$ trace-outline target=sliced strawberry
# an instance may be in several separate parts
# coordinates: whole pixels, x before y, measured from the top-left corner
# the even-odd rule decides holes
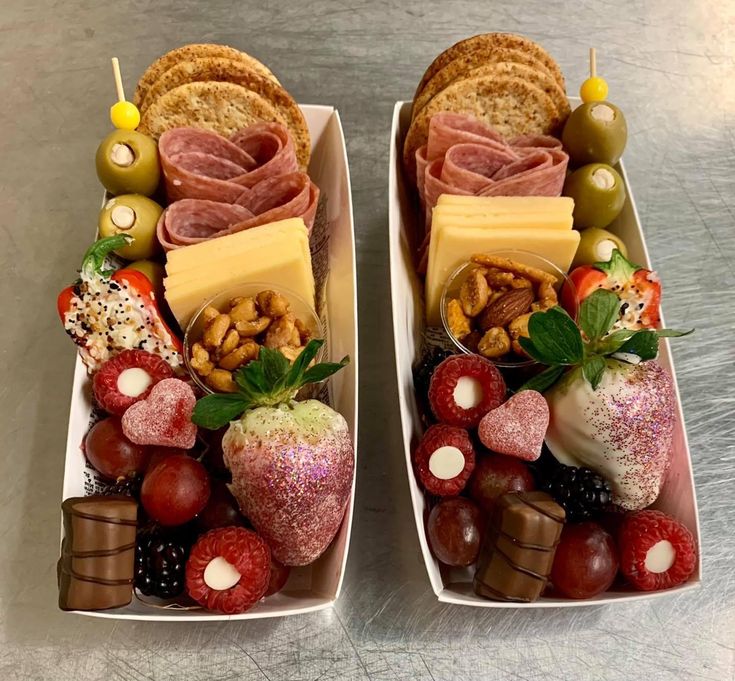
[[[462,428],[473,428],[477,426],[484,415],[505,401],[506,387],[502,375],[493,363],[477,355],[453,355],[439,364],[432,376],[429,388],[429,399],[432,410],[437,419],[446,424]]]
[[[660,511],[644,510],[626,516],[619,533],[620,559],[620,569],[629,582],[639,590],[650,591],[671,588],[686,582],[695,569],[697,562],[697,549],[691,532],[680,522]]]
[[[463,490],[475,468],[475,451],[467,431],[457,427],[437,423],[427,430],[414,453],[414,460],[417,474],[422,485],[427,492],[440,496],[455,496]]]
[[[212,530],[201,536],[192,549],[186,567],[186,588],[190,597],[206,608],[232,614],[245,612],[263,597],[269,585],[271,570],[270,549],[263,539],[253,531],[238,527],[227,527]]]
[[[149,352],[137,350],[125,350],[103,364],[93,379],[93,390],[95,398],[100,407],[111,414],[121,416],[134,403],[146,398],[155,384],[174,375],[172,369],[162,358]]]

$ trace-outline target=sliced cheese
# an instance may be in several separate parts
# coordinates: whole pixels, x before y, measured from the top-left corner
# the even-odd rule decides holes
[[[575,230],[557,230],[533,228],[491,229],[459,227],[450,225],[432,233],[425,289],[427,324],[431,326],[441,326],[440,301],[444,285],[455,270],[477,253],[485,253],[498,250],[514,250],[518,249],[539,255],[550,261],[564,272],[568,271],[580,240],[580,233]],[[523,262],[523,257],[520,253],[516,259]]]
[[[189,269],[198,267],[202,262],[213,262],[238,252],[253,248],[261,244],[270,244],[275,234],[296,235],[301,233],[306,234],[308,247],[308,232],[302,219],[296,218],[275,222],[245,230],[240,232],[171,251],[167,255],[166,271],[169,275]]]
[[[450,225],[462,227],[481,228],[527,228],[531,227],[558,230],[571,230],[573,225],[572,212],[522,212],[501,214],[489,213],[475,213],[471,214],[457,213],[448,213],[435,209],[432,214],[432,235],[435,229]]]
[[[574,204],[573,199],[569,197],[548,197],[530,196],[526,197],[514,196],[497,196],[489,197],[458,195],[443,194],[438,197],[437,207],[446,210],[458,210],[463,214],[495,212],[493,213],[522,212],[567,212],[571,214]]]
[[[294,220],[288,225],[273,223],[173,251],[168,254],[167,276],[164,280],[165,298],[180,325],[185,328],[191,318],[206,301],[228,289],[250,282],[267,284],[276,288],[289,289],[300,295],[314,308],[315,288],[308,242],[308,233],[302,220]]]

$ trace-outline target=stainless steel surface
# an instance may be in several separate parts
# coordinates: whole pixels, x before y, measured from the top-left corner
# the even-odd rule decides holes
[[[0,387],[5,454],[1,458],[0,675],[4,679],[97,679],[442,680],[446,679],[603,680],[735,679],[735,614],[733,473],[735,469],[732,386],[735,271],[735,5],[719,0],[555,3],[533,0],[522,3],[460,2],[389,3],[315,0],[307,3],[169,0],[126,2],[6,0],[0,6],[0,153],[1,297],[6,317],[0,331],[4,378]],[[58,546],[60,493],[73,352],[55,317],[54,295],[70,278],[93,230],[100,196],[93,163],[94,149],[108,128],[107,109],[114,95],[108,57],[119,56],[128,88],[151,60],[175,45],[197,41],[222,41],[247,49],[269,64],[300,102],[336,104],[343,117],[351,162],[357,226],[361,328],[361,449],[355,526],[343,595],[334,610],[306,616],[239,624],[194,625],[97,621],[63,614],[56,609],[55,564]],[[573,91],[584,76],[587,46],[598,46],[598,68],[610,85],[611,99],[625,111],[631,131],[625,158],[654,263],[665,281],[665,313],[670,326],[697,326],[697,336],[673,343],[694,463],[705,551],[703,587],[693,593],[636,604],[547,612],[497,612],[439,605],[428,586],[412,519],[399,434],[389,314],[386,187],[390,116],[394,100],[410,97],[426,64],[454,40],[484,30],[516,30],[541,41],[558,59]]]

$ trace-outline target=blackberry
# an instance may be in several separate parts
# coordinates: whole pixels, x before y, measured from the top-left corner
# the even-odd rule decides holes
[[[417,401],[421,409],[422,414],[429,423],[434,421],[432,415],[428,397],[429,385],[434,371],[439,364],[454,353],[450,351],[438,348],[433,348],[426,352],[421,360],[413,369],[413,378]]]
[[[145,595],[166,599],[178,597],[184,590],[185,582],[185,568],[190,546],[178,538],[144,532],[139,534],[136,545],[134,583],[136,588]]]
[[[578,522],[586,520],[599,514],[605,510],[611,502],[612,495],[609,483],[601,476],[591,469],[558,464],[557,469],[551,472],[543,487],[566,511],[567,522]]]
[[[137,477],[121,480],[113,484],[107,485],[101,493],[102,496],[127,496],[139,499],[142,482],[142,478]]]

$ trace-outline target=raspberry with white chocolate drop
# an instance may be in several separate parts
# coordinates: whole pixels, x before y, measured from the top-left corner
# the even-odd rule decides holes
[[[467,431],[460,428],[437,423],[427,430],[414,453],[414,460],[418,477],[426,491],[439,496],[452,496],[460,493],[467,483],[475,467],[475,451]]]

